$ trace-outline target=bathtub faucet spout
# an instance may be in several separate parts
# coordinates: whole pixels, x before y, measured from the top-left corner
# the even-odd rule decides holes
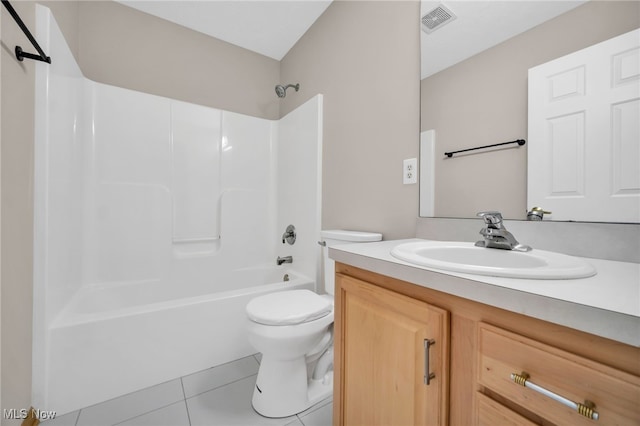
[[[284,263],[292,263],[293,261],[293,260],[292,256],[286,256],[282,257],[278,256],[277,261],[277,265],[281,265]]]

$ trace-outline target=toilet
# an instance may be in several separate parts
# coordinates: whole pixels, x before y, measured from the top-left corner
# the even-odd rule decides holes
[[[331,395],[333,387],[333,304],[335,263],[328,256],[328,247],[337,245],[381,241],[382,235],[377,233],[337,230],[321,231],[324,267],[324,289],[327,294],[320,295],[308,290],[294,290],[272,293],[254,298],[247,304],[248,328],[249,341],[256,350],[263,353],[252,398],[253,408],[261,415],[274,418],[287,417],[301,412]]]

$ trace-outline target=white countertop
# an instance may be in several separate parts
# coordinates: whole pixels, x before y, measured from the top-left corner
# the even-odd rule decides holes
[[[632,345],[640,348],[640,264],[588,258],[583,258],[596,268],[598,274],[588,278],[564,280],[542,280],[493,277],[444,271],[415,265],[392,257],[390,252],[393,247],[402,243],[420,241],[419,239],[407,239],[361,244],[346,244],[329,248],[329,257],[340,262],[446,293],[576,329]]]

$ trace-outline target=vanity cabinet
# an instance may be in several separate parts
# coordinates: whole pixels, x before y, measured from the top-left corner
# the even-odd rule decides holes
[[[640,425],[640,348],[628,345],[409,283],[337,262],[336,271],[334,425],[487,425]],[[421,347],[423,339],[436,339],[430,351],[430,370],[436,373],[433,387],[423,385],[424,353]],[[548,390],[582,406],[571,408],[531,388],[531,384]],[[598,414],[598,420],[587,418],[591,409]]]
[[[579,356],[485,323],[480,323],[478,327],[478,383],[486,390],[502,396],[523,409],[537,414],[554,424],[587,425],[599,424],[622,425],[640,424],[640,381],[638,377]],[[487,415],[479,410],[477,417],[480,424],[486,423]],[[524,378],[534,386],[525,387]],[[502,412],[508,412],[505,407]]]
[[[336,308],[336,335],[342,336],[336,342],[342,372],[339,392],[342,403],[337,424],[374,426],[379,425],[447,425],[448,406],[449,315],[447,311],[397,293],[371,285],[361,280],[339,274],[336,278],[336,289],[340,293],[339,304]]]

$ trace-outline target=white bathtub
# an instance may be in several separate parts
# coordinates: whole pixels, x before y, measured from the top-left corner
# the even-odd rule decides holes
[[[103,285],[83,288],[74,297],[49,329],[49,372],[46,382],[48,408],[62,414],[156,384],[250,355],[255,352],[247,341],[245,307],[251,298],[267,293],[300,288],[314,289],[314,281],[282,267],[268,267],[237,270],[216,280],[215,287],[220,287],[220,280],[230,284],[223,288],[236,287],[230,290],[206,295],[204,286],[185,283],[169,285],[155,281]],[[285,273],[289,275],[289,281],[282,281]],[[176,289],[182,297],[177,298]]]

